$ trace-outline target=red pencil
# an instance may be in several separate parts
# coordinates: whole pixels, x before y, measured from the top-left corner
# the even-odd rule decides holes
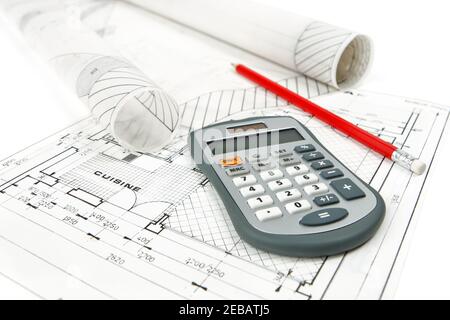
[[[314,116],[324,122],[361,143],[380,154],[388,158],[418,175],[423,174],[426,169],[425,163],[402,150],[346,120],[312,102],[245,66],[240,64],[232,64],[236,72],[244,77],[282,98],[291,104]]]

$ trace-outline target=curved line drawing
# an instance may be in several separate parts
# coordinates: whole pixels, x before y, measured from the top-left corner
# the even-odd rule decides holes
[[[295,50],[294,59],[294,64],[298,71],[310,77],[318,80],[324,83],[329,84],[333,82],[332,65],[341,45],[353,34],[349,31],[324,23],[315,21],[308,25],[308,26],[298,38]]]

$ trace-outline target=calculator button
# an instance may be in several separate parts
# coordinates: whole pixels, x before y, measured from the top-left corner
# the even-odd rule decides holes
[[[332,194],[328,194],[326,195],[325,195],[317,197],[313,200],[316,205],[320,207],[322,207],[339,203],[339,200],[336,195]]]
[[[317,226],[321,226],[329,224],[340,221],[348,216],[348,211],[344,209],[338,208],[334,209],[322,210],[308,214],[301,219],[300,224],[313,227]]]
[[[233,181],[234,185],[237,187],[241,187],[249,185],[255,184],[257,181],[256,177],[252,175],[245,175],[247,176],[242,176],[234,178]]]
[[[311,144],[304,144],[306,145],[297,146],[294,150],[295,152],[300,153],[312,152],[316,150],[314,146]]]
[[[310,203],[306,200],[301,200],[299,201],[287,204],[285,207],[286,211],[290,214],[296,214],[310,210],[312,207]]]
[[[318,160],[320,161],[313,162],[311,165],[311,167],[315,170],[321,170],[330,168],[334,167],[334,165],[331,161],[327,160]]]
[[[294,176],[307,173],[309,172],[309,168],[306,165],[300,164],[298,165],[297,165],[286,168],[287,173],[292,176]]]
[[[366,196],[364,192],[351,180],[347,178],[343,179],[342,179],[331,182],[330,184],[344,199],[349,200],[353,200],[365,197]]]
[[[250,163],[252,163],[267,160],[268,158],[267,154],[257,153],[251,153],[247,158]]]
[[[289,166],[295,165],[300,163],[300,162],[297,158],[290,156],[292,157],[288,157],[280,158],[279,160],[279,164],[284,167]]]
[[[300,186],[304,186],[310,184],[317,183],[319,180],[318,176],[317,176],[314,174],[304,174],[306,175],[298,176],[295,179],[295,180]]]
[[[327,170],[320,173],[320,175],[324,178],[328,180],[341,177],[345,175],[343,173],[341,170],[337,169],[329,169],[331,170]]]
[[[268,183],[268,187],[273,191],[277,191],[288,188],[292,187],[292,182],[288,179],[280,179],[282,180],[271,181],[273,182]]]
[[[311,152],[311,153],[304,154],[302,158],[307,161],[312,161],[321,160],[325,158],[323,154],[319,152]]]
[[[282,178],[284,176],[282,171],[281,171],[277,169],[275,170],[270,170],[259,173],[264,182]]]
[[[232,177],[235,176],[247,174],[251,173],[250,172],[250,170],[244,166],[239,166],[235,167],[229,168],[225,170],[227,175]]]
[[[263,222],[274,219],[281,218],[283,215],[280,209],[276,207],[272,207],[274,208],[265,209],[258,211],[255,214],[259,221]]]
[[[252,209],[256,209],[268,206],[273,204],[273,200],[270,196],[266,195],[264,196],[258,197],[250,199],[247,202],[250,208]]]
[[[253,164],[253,169],[257,171],[263,171],[271,169],[275,167],[274,163],[270,161],[259,161]]]
[[[296,189],[285,190],[287,191],[278,192],[276,195],[280,202],[285,202],[290,201],[301,198],[302,196],[301,192],[297,189]]]
[[[283,157],[287,157],[292,155],[292,152],[291,152],[286,149],[280,149],[278,150],[273,150],[271,151],[271,155],[274,157],[279,157],[279,158]]]
[[[263,194],[265,191],[264,187],[260,185],[252,185],[254,186],[245,187],[241,189],[240,190],[241,195],[246,198],[253,197]]]
[[[319,183],[317,184],[309,185],[304,188],[305,193],[308,195],[317,195],[325,193],[329,191],[328,187],[323,183]]]
[[[232,167],[237,166],[243,164],[243,163],[242,159],[238,156],[234,157],[226,159],[221,159],[219,162],[222,167]]]

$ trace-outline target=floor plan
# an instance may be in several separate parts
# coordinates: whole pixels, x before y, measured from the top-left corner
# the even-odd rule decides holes
[[[416,177],[307,115],[290,107],[255,102],[239,92],[225,91],[217,93],[216,104],[238,95],[243,112],[226,114],[213,120],[264,114],[283,114],[292,116],[305,123],[324,144],[354,172],[382,193],[388,207],[386,219],[377,235],[365,246],[343,256],[315,259],[300,259],[283,257],[256,250],[239,239],[219,198],[203,174],[194,167],[186,146],[186,135],[197,121],[195,113],[183,116],[183,126],[178,140],[157,154],[130,153],[119,146],[106,131],[100,130],[93,119],[86,119],[0,162],[0,252],[12,258],[0,264],[0,275],[19,285],[32,298],[174,298],[315,299],[341,297],[362,298],[380,298],[389,282],[390,271],[395,261],[426,177]],[[430,164],[448,120],[448,109],[425,102],[364,92],[350,91],[316,98],[323,106],[332,105],[335,112],[417,155]],[[209,99],[197,98],[198,109],[211,101],[212,94],[206,94]],[[258,92],[254,87],[247,92]]]

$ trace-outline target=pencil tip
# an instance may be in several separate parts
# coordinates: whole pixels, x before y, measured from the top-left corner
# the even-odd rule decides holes
[[[231,66],[234,68],[236,68],[238,64],[235,63],[231,63]]]

